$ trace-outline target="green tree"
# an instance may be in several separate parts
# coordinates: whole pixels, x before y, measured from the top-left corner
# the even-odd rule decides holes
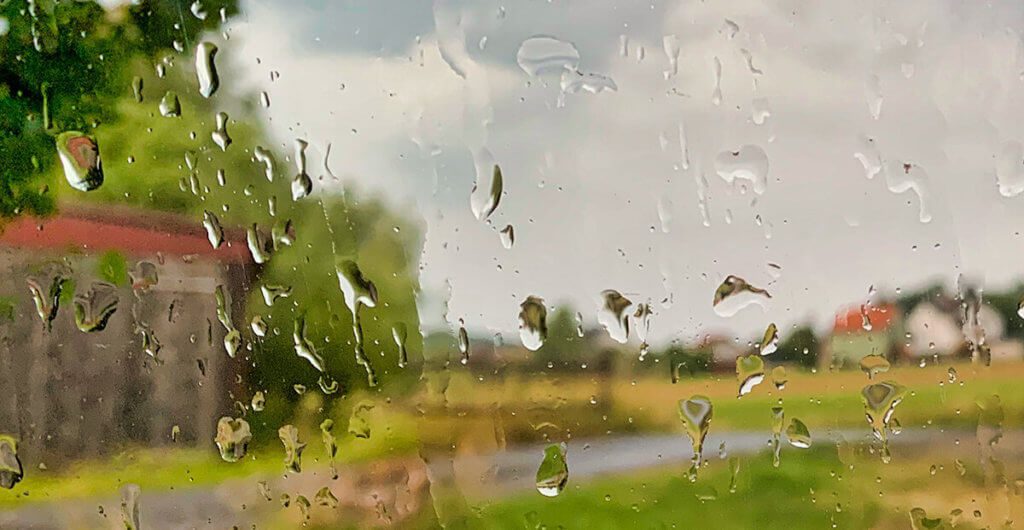
[[[776,352],[771,355],[772,361],[795,363],[807,367],[814,367],[817,363],[820,348],[819,341],[812,328],[807,325],[801,325],[782,335],[782,339]]]

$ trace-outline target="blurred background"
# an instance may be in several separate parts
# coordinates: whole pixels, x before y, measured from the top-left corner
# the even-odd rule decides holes
[[[0,475],[0,528],[670,528],[1010,528],[1024,524],[1024,276],[1019,264],[1024,213],[1024,7],[1018,3],[742,1],[728,3],[587,1],[0,0]]]

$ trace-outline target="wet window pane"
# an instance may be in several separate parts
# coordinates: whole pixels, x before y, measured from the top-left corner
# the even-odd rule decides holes
[[[0,0],[0,528],[953,528],[1011,528],[1023,519],[1024,277],[1020,267],[1024,193],[1024,11],[1018,3],[848,2],[535,1]]]

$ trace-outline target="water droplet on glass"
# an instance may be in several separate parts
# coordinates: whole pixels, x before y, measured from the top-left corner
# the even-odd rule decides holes
[[[722,100],[721,80],[722,74],[722,64],[720,59],[717,56],[713,58],[713,64],[712,62],[714,82],[712,97],[712,103],[717,106],[721,104]]]
[[[335,459],[337,452],[337,443],[333,431],[335,422],[331,419],[325,419],[320,423],[321,438],[325,452],[329,460],[333,478],[337,478],[337,472],[335,466]]]
[[[760,356],[756,355],[750,355],[737,357],[736,362],[736,373],[739,384],[738,397],[746,395],[752,391],[754,387],[761,383],[765,377],[765,373],[764,362]]]
[[[770,106],[767,98],[761,97],[755,97],[751,103],[751,119],[755,125],[762,125],[766,123],[771,114]]]
[[[297,172],[291,182],[291,191],[293,200],[298,200],[307,196],[311,193],[313,184],[312,180],[306,171],[306,155],[305,151],[309,143],[301,139],[295,139],[295,160],[297,168]]]
[[[325,370],[323,357],[319,355],[311,341],[306,338],[306,326],[304,317],[300,316],[295,319],[293,327],[293,339],[295,352],[299,357],[308,361],[317,371],[322,372]]]
[[[669,63],[669,68],[664,73],[664,78],[667,80],[674,76],[678,73],[678,59],[680,52],[680,45],[678,37],[675,34],[663,36],[663,48]]]
[[[774,367],[771,372],[771,375],[774,386],[779,390],[783,390],[787,382],[788,382],[786,370],[784,366],[779,365]]]
[[[919,507],[915,507],[910,511],[911,529],[914,530],[930,530],[943,528],[943,518],[928,518],[926,511]]]
[[[567,447],[564,443],[549,445],[545,448],[543,458],[537,470],[535,484],[539,493],[546,497],[556,497],[565,489],[569,476],[569,472],[566,459]]]
[[[181,106],[179,98],[176,92],[168,90],[161,99],[159,106],[159,111],[162,117],[181,117]]]
[[[880,78],[876,75],[871,75],[866,82],[865,88],[868,106],[871,115],[873,119],[878,120],[880,117],[883,100]]]
[[[19,482],[23,479],[23,469],[19,458],[17,454],[17,442],[11,435],[0,435],[0,488],[11,489]]]
[[[513,247],[515,240],[514,229],[512,225],[505,225],[507,226],[500,231],[500,239],[502,246],[506,249],[510,249]]]
[[[143,78],[139,76],[134,76],[131,84],[134,98],[136,102],[140,103],[144,100],[143,93],[143,89],[144,85]]]
[[[894,421],[892,416],[896,407],[904,398],[906,391],[905,387],[891,381],[887,381],[865,386],[862,390],[861,394],[867,421],[871,427],[875,438],[882,442],[882,460],[887,463],[891,457],[889,452],[887,430],[895,432],[892,428]]]
[[[102,331],[117,308],[118,302],[117,287],[105,282],[93,282],[87,294],[76,294],[73,302],[76,324],[79,330],[86,332],[95,332]]]
[[[521,310],[519,314],[519,330],[521,342],[525,348],[532,351],[536,351],[542,347],[547,337],[547,325],[546,321],[547,311],[542,298],[534,296],[528,296],[526,300],[520,304]]]
[[[334,509],[337,508],[339,502],[336,496],[331,491],[329,487],[323,485],[316,493],[314,497],[314,501],[317,505],[326,507],[330,509]]]
[[[773,461],[772,462],[774,467],[779,467],[781,460],[781,438],[785,417],[784,409],[780,406],[776,406],[771,409],[772,418],[771,423],[772,438],[771,436],[771,444]]]
[[[1019,141],[1009,141],[1004,143],[997,157],[995,169],[999,192],[1004,197],[1014,197],[1024,191],[1024,147]]]
[[[368,415],[370,411],[374,408],[374,403],[367,401],[362,401],[354,407],[350,417],[348,430],[350,434],[357,438],[366,439],[370,438],[371,434],[371,430]]]
[[[758,305],[764,308],[765,301],[772,297],[766,290],[755,287],[742,278],[729,274],[716,290],[713,302],[713,307],[716,314],[722,317],[729,317],[733,316],[743,309],[751,305]]]
[[[464,365],[468,364],[470,353],[470,344],[467,331],[464,325],[460,319],[460,326],[458,330],[458,348],[461,355],[460,362]]]
[[[245,457],[250,442],[252,437],[250,427],[247,421],[241,418],[233,418],[225,416],[219,419],[217,426],[217,432],[214,440],[220,453],[221,458],[227,462],[236,462]]]
[[[697,471],[701,464],[703,444],[708,432],[713,413],[712,401],[708,397],[701,395],[695,395],[688,399],[679,401],[678,405],[680,418],[684,425],[685,431],[691,441],[693,454],[691,467],[689,473],[691,482],[696,480]]]
[[[253,396],[250,403],[252,410],[256,412],[260,412],[264,410],[266,402],[266,398],[263,391],[256,391]]]
[[[886,184],[890,192],[898,194],[911,190],[917,195],[919,202],[919,222],[924,223],[930,222],[932,217],[927,206],[930,202],[928,188],[929,177],[923,168],[913,163],[896,161],[892,161],[885,165]]]
[[[476,180],[470,195],[471,208],[475,218],[482,221],[487,219],[495,210],[500,203],[503,187],[503,179],[500,167],[493,163],[493,157],[487,149],[480,149],[474,158],[474,163],[476,170]]]
[[[602,303],[598,311],[598,321],[606,330],[611,338],[616,341],[624,344],[627,342],[629,334],[628,309],[632,306],[632,302],[617,291],[609,289],[601,292]]]
[[[890,368],[890,363],[884,356],[876,354],[872,354],[862,357],[859,363],[861,370],[865,372],[870,380],[877,374],[887,372]]]
[[[206,231],[210,243],[213,248],[216,249],[220,247],[224,240],[224,230],[217,216],[208,210],[204,210],[203,219],[203,225]]]
[[[195,56],[195,65],[199,88],[199,93],[205,98],[211,97],[217,90],[219,86],[219,78],[215,63],[215,56],[218,51],[218,47],[214,44],[204,40],[197,45]]]
[[[47,331],[52,330],[52,323],[58,314],[62,292],[69,280],[57,274],[51,281],[48,289],[44,289],[42,285],[37,280],[30,278],[27,282],[36,310],[37,314],[44,325]]]
[[[262,264],[267,263],[270,259],[271,254],[269,250],[269,246],[258,226],[254,222],[247,230],[247,245],[254,262],[258,264]]]
[[[803,449],[810,447],[812,442],[808,428],[802,421],[796,418],[792,418],[786,430],[786,436],[790,444],[795,447]]]
[[[780,339],[778,332],[778,329],[775,323],[770,323],[764,333],[759,349],[761,355],[764,356],[769,355],[777,351]]]
[[[546,72],[558,72],[564,70],[576,71],[580,60],[580,55],[574,44],[547,36],[534,36],[522,42],[517,52],[517,62],[524,72],[531,76],[536,76]]]
[[[263,164],[266,179],[271,182],[273,181],[275,169],[275,162],[273,156],[269,150],[261,146],[256,146],[253,151],[253,155],[256,161]]]
[[[288,286],[264,284],[260,286],[260,290],[265,303],[268,307],[273,305],[278,300],[282,298],[289,298],[292,294],[292,288]]]
[[[408,334],[407,327],[404,322],[397,322],[392,327],[392,337],[398,349],[398,366],[403,369],[408,363],[408,356],[406,344]]]
[[[67,182],[72,188],[82,191],[90,191],[98,188],[103,183],[104,177],[99,149],[95,138],[77,131],[68,131],[57,136],[56,145]]]
[[[299,441],[299,436],[298,429],[292,425],[287,424],[279,428],[278,433],[280,439],[284,447],[285,453],[284,464],[287,470],[296,473],[301,472],[301,456],[306,444]]]
[[[227,147],[233,142],[227,130],[228,114],[224,112],[218,112],[215,117],[216,125],[216,130],[210,135],[213,141],[222,151],[226,151]]]
[[[135,484],[126,484],[120,489],[121,497],[121,512],[122,520],[125,530],[140,530],[140,523],[141,515],[139,501],[141,493],[140,487]]]
[[[769,163],[767,155],[763,149],[755,145],[745,145],[734,151],[722,151],[715,157],[714,166],[717,174],[727,183],[731,185],[742,182],[748,184],[755,194],[761,195],[765,192],[768,180]]]

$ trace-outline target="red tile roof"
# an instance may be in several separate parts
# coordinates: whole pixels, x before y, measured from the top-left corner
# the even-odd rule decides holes
[[[855,306],[836,314],[833,333],[840,334],[847,334],[865,332],[864,325],[864,315],[866,315],[872,331],[884,331],[892,325],[897,315],[898,308],[891,304],[883,304],[875,306],[873,305]]]
[[[218,249],[213,249],[199,220],[193,221],[182,216],[114,206],[100,207],[69,206],[60,208],[59,214],[44,218],[23,216],[9,222],[0,232],[0,247],[9,247],[63,251],[76,249],[89,253],[117,250],[132,256],[151,256],[158,253],[168,256],[193,256],[225,262],[244,263],[251,259],[246,247],[244,231],[236,230],[225,230],[225,243]]]

